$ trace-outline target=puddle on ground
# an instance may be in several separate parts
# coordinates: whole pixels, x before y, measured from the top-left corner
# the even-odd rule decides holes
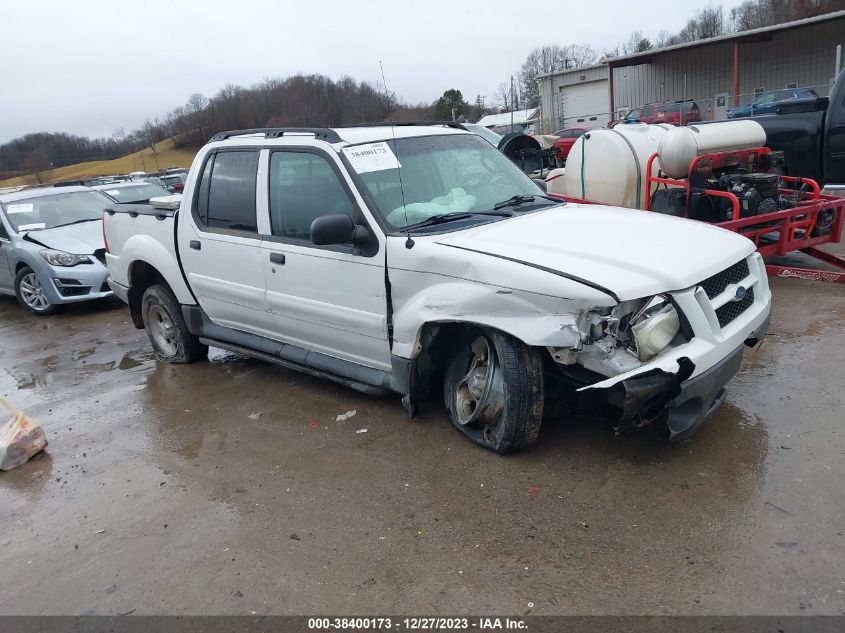
[[[15,381],[17,389],[24,390],[49,387],[97,374],[114,370],[130,370],[151,367],[155,359],[152,351],[138,349],[127,352],[107,347],[93,347],[70,351],[65,354],[47,356],[33,363],[36,367],[29,371],[19,368],[5,370]]]

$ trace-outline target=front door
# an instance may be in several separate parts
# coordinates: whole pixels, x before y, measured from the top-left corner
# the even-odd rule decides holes
[[[317,150],[304,148],[271,151],[269,162],[269,202],[271,235],[266,236],[261,246],[267,289],[267,302],[276,320],[280,338],[286,342],[371,367],[387,369],[391,366],[387,330],[387,310],[384,254],[376,239],[371,247],[362,251],[350,245],[316,246],[310,240],[310,225],[318,216],[345,213],[360,225],[364,219],[335,157]]]
[[[3,220],[0,216],[0,289],[7,291],[13,289],[13,281],[12,272],[10,268],[9,253],[11,244],[8,231]]]
[[[714,99],[715,107],[713,113],[713,120],[723,120],[727,119],[727,115],[729,108],[730,93],[726,92],[714,94]]]
[[[189,284],[200,305],[214,323],[239,330],[268,336],[274,334],[275,324],[266,302],[266,290],[261,258],[261,240],[258,228],[257,200],[267,199],[257,196],[259,149],[220,150],[207,156],[197,187],[198,191],[191,206],[191,218],[180,218],[179,252]]]

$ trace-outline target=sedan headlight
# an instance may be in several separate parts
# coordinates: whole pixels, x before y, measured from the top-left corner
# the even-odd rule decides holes
[[[90,258],[86,255],[79,255],[51,249],[46,249],[39,252],[43,259],[53,266],[70,267],[80,264],[88,264],[92,263]]]
[[[673,305],[660,297],[655,297],[647,305],[635,318],[630,326],[636,347],[636,354],[640,361],[644,362],[652,358],[665,348],[680,331],[680,320],[677,312]]]

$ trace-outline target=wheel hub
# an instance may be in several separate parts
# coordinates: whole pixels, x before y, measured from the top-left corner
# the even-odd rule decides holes
[[[462,425],[486,425],[494,421],[504,407],[504,395],[501,374],[495,352],[487,338],[479,335],[470,345],[471,353],[467,373],[456,385],[455,404],[457,421]]]
[[[23,300],[29,308],[35,311],[44,311],[50,307],[50,303],[35,273],[31,272],[22,277],[20,283],[20,293]]]
[[[158,305],[150,306],[149,313],[149,322],[150,332],[159,348],[168,355],[175,355],[178,351],[176,339],[176,330],[172,320],[165,310]]]

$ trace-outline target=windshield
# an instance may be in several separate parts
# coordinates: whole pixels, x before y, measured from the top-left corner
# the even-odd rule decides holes
[[[77,191],[17,200],[12,202],[5,203],[4,208],[7,218],[16,232],[47,229],[84,221],[101,219],[104,211],[111,201],[106,197],[95,191]]]
[[[147,203],[151,197],[169,196],[170,192],[154,184],[140,184],[135,186],[131,186],[109,189],[103,189],[102,191],[119,203]]]
[[[406,138],[346,147],[343,151],[353,168],[357,172],[376,204],[380,213],[393,228],[400,229],[422,222],[434,216],[451,213],[477,213],[490,212],[497,203],[518,195],[538,196],[543,194],[539,187],[488,142],[473,134],[448,135]],[[482,216],[487,221],[493,220],[492,216]],[[397,158],[400,166],[397,170]]]

